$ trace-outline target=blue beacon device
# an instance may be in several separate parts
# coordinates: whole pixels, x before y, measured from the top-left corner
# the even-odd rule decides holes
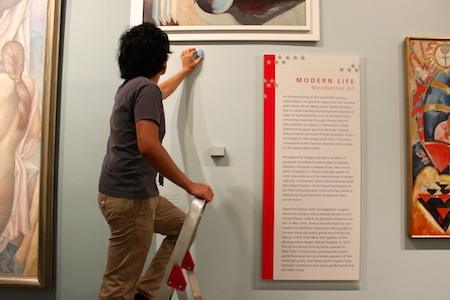
[[[204,53],[202,49],[201,49],[197,50],[197,51],[195,55],[195,59],[196,58],[200,57],[204,55]]]

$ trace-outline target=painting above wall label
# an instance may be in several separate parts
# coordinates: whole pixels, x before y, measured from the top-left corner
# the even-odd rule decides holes
[[[306,54],[264,55],[264,158],[262,264],[262,280],[359,280],[360,260],[361,154],[360,119],[360,58],[350,56],[325,56]]]
[[[131,0],[131,25],[136,25],[145,22],[153,23],[169,34],[170,41],[238,40],[312,41],[320,41],[320,25],[319,0],[289,0],[277,1],[261,0],[255,1],[233,0],[198,0],[194,1],[182,0],[159,1],[145,0]]]

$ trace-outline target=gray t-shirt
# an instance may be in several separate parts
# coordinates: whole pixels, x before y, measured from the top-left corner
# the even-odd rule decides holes
[[[161,92],[158,86],[148,78],[142,77],[138,77],[124,82],[119,88],[115,97],[115,102],[110,120],[110,134],[107,146],[107,152],[104,159],[99,184],[99,192],[109,196],[130,199],[144,199],[153,197],[159,194],[155,179],[157,173],[139,152],[137,143],[136,130],[136,123],[140,120],[151,120],[157,123],[159,127],[159,138],[161,142],[165,133],[165,120]]]

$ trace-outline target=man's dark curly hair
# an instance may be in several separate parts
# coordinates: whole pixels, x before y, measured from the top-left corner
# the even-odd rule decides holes
[[[149,78],[157,74],[163,69],[164,65],[168,58],[168,54],[171,53],[169,40],[167,34],[151,23],[144,23],[128,30],[120,37],[120,47],[118,55],[118,61],[122,79],[131,79],[139,76],[143,76]]]

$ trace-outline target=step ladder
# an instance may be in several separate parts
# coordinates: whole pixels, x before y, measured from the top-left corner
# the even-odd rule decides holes
[[[195,238],[198,227],[206,204],[205,200],[195,199],[191,202],[190,209],[183,224],[174,249],[157,295],[156,300],[170,300],[175,290],[177,291],[178,300],[191,300],[189,299],[199,300],[203,300],[194,271],[195,266],[189,250]],[[185,280],[185,272],[187,275],[189,283]],[[190,290],[188,294],[187,290]]]

